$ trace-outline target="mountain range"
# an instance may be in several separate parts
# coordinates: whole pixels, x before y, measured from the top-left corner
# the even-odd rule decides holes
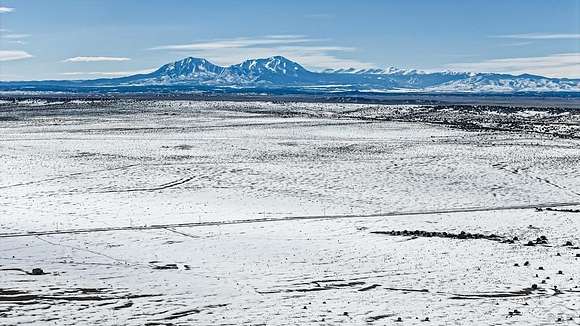
[[[516,75],[492,73],[445,72],[427,72],[394,68],[380,69],[329,69],[319,72],[309,71],[299,64],[279,55],[267,58],[247,60],[239,64],[223,67],[212,63],[206,59],[190,57],[164,65],[151,73],[134,75],[125,77],[83,80],[13,81],[0,82],[0,91],[17,90],[45,90],[66,88],[75,90],[122,87],[129,90],[133,87],[156,86],[210,90],[214,88],[242,89],[246,88],[275,89],[286,89],[321,92],[357,91],[362,92],[472,92],[476,93],[515,92],[580,92],[580,79],[551,78],[528,74]]]

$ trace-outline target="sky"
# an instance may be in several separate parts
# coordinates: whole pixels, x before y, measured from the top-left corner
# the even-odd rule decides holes
[[[220,65],[236,64],[246,59],[282,55],[312,70],[331,68],[384,68],[392,66],[430,71],[446,70],[486,72],[529,73],[553,77],[580,78],[580,0],[469,0],[416,0],[412,1],[368,0],[308,0],[278,1],[248,0],[244,1],[222,0],[203,1],[179,0],[0,0],[0,80],[83,79],[120,76],[151,71],[166,63],[190,56],[201,57]]]

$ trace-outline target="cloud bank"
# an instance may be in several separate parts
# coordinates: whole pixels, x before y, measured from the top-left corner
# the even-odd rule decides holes
[[[129,71],[100,71],[80,72],[82,71],[76,72],[66,72],[60,74],[63,76],[74,76],[97,77],[121,77],[138,74],[144,74],[152,72],[157,69],[152,68],[150,69],[137,70]]]
[[[130,58],[122,57],[117,57],[95,56],[77,56],[79,57],[74,57],[63,60],[65,62],[117,62],[128,61],[132,60]]]
[[[5,39],[14,40],[22,39],[30,37],[30,34],[5,34],[1,36],[1,37]]]
[[[535,40],[546,40],[569,39],[580,39],[580,34],[560,33],[526,33],[524,34],[514,34],[500,35],[496,35],[493,37],[500,38],[514,39]]]
[[[24,59],[33,57],[32,55],[24,51],[14,50],[0,50],[0,62],[7,61],[11,61]]]
[[[259,37],[244,37],[214,40],[184,44],[163,45],[151,48],[149,50],[166,50],[181,53],[185,56],[188,55],[206,58],[217,64],[224,65],[236,64],[244,60],[249,59],[281,55],[298,62],[311,69],[342,68],[346,67],[361,68],[373,68],[374,64],[344,57],[347,53],[357,51],[351,47],[320,45],[328,42],[329,40],[309,38],[303,35],[268,35]]]

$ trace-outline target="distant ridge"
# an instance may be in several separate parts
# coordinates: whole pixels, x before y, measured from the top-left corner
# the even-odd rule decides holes
[[[290,88],[294,90],[315,90],[320,93],[342,91],[377,92],[471,92],[478,93],[491,92],[580,92],[580,79],[550,78],[528,74],[518,75],[491,73],[453,72],[428,72],[395,68],[379,69],[356,69],[352,68],[328,69],[321,72],[309,71],[299,64],[281,56],[247,60],[239,64],[223,67],[202,58],[189,57],[175,62],[169,63],[150,73],[117,78],[69,81],[63,80],[11,82],[0,82],[0,91],[26,89],[76,88],[80,90],[90,87],[125,87],[140,86],[189,87],[193,88],[200,87],[206,89],[214,87],[243,88],[258,87],[264,89]]]

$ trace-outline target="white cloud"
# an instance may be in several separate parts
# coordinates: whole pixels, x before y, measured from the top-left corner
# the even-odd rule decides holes
[[[14,11],[14,8],[4,7],[0,6],[0,14],[5,13],[9,13]]]
[[[580,39],[580,34],[568,33],[526,33],[522,34],[516,34],[498,35],[492,36],[498,38],[517,39],[534,40],[543,40],[566,39]]]
[[[525,41],[521,42],[514,42],[505,44],[501,44],[497,46],[504,47],[518,47],[530,45],[534,43],[535,42],[528,41]]]
[[[127,61],[131,60],[130,58],[122,57],[116,57],[94,56],[77,56],[79,57],[74,57],[63,60],[65,62],[114,62]]]
[[[354,52],[355,48],[350,47],[318,45],[327,40],[315,39],[300,35],[269,35],[255,38],[243,38],[225,39],[185,44],[157,46],[150,50],[169,50],[205,58],[217,64],[224,65],[236,64],[247,59],[260,58],[281,55],[297,62],[311,69],[342,68],[370,68],[376,66],[373,64],[343,57],[345,53]]]
[[[518,74],[528,73],[551,77],[557,77],[580,78],[580,53],[564,53],[560,54],[555,54],[547,56],[533,57],[510,58],[494,59],[479,62],[463,63],[455,63],[446,65],[447,68],[452,70],[484,72],[492,72]]]
[[[206,50],[244,48],[259,46],[264,46],[268,45],[272,46],[284,44],[291,44],[311,42],[315,40],[298,35],[272,35],[258,38],[239,38],[201,42],[196,42],[188,44],[168,45],[151,48],[153,50],[170,50],[187,51]]]
[[[30,35],[28,34],[5,34],[1,36],[1,37],[5,39],[9,39],[14,40],[26,38],[30,37]]]
[[[19,40],[10,40],[6,42],[9,42],[7,43],[22,45],[28,44],[27,42]]]
[[[10,33],[10,31],[6,29],[0,29],[0,39],[4,40],[8,43],[22,45],[26,44],[28,43],[22,40],[25,39],[31,36],[30,34],[22,34]]]
[[[272,39],[293,39],[308,38],[304,35],[294,34],[271,34],[273,35],[268,35],[264,36],[265,38]]]
[[[11,61],[24,59],[34,57],[28,53],[24,51],[12,50],[0,50],[0,61]]]
[[[137,74],[144,74],[152,72],[157,69],[151,68],[153,69],[148,69],[129,71],[104,71],[106,72],[101,71],[81,72],[66,72],[60,74],[66,76],[76,76],[111,77],[119,77],[132,75]]]

